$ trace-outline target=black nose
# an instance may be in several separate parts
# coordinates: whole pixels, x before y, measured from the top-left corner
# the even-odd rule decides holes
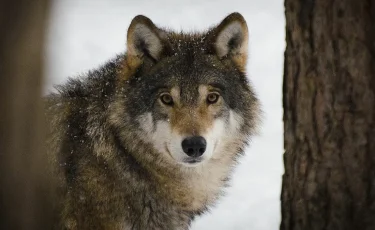
[[[206,141],[203,137],[199,136],[192,136],[194,137],[189,137],[184,139],[182,142],[182,146],[183,150],[188,156],[193,157],[197,157],[202,156],[206,149]]]

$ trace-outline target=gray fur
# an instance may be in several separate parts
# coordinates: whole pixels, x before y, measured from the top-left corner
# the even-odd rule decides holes
[[[237,158],[242,152],[255,128],[259,112],[258,101],[246,77],[243,66],[236,61],[235,55],[248,55],[245,51],[228,52],[237,49],[247,42],[247,37],[241,37],[242,43],[237,39],[226,47],[226,53],[217,53],[216,40],[220,32],[216,26],[205,32],[192,34],[171,32],[154,26],[150,20],[143,16],[138,16],[132,23],[133,27],[138,25],[136,36],[131,38],[133,43],[128,45],[132,51],[118,56],[97,69],[77,78],[69,79],[67,83],[57,87],[58,92],[50,94],[46,99],[46,114],[50,123],[49,148],[52,163],[56,165],[56,174],[60,184],[57,210],[61,217],[56,229],[188,229],[194,217],[206,211],[220,195],[221,191]],[[194,188],[194,180],[200,179],[194,169],[182,169],[180,165],[171,163],[163,158],[159,152],[143,139],[140,131],[139,115],[151,112],[154,124],[158,121],[167,121],[168,117],[155,102],[157,98],[157,90],[161,87],[171,88],[177,85],[181,90],[181,100],[184,105],[194,107],[197,102],[197,88],[202,85],[213,84],[222,88],[223,105],[216,116],[229,120],[229,111],[235,111],[243,120],[237,142],[227,149],[230,162],[224,161],[219,164],[228,168],[223,177],[213,178],[220,185],[212,194],[196,193],[204,197],[192,197],[189,188]],[[232,20],[239,20],[238,25],[246,25],[241,15],[237,13],[227,16]],[[131,58],[142,62],[133,69]],[[240,26],[228,31],[233,31],[238,34]],[[145,43],[137,43],[143,39],[152,39]],[[143,32],[154,34],[142,37]],[[139,21],[144,24],[137,25]],[[247,36],[247,30],[243,33]]]

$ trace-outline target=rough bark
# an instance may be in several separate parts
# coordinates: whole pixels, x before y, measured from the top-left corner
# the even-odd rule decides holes
[[[352,230],[357,229],[366,230],[375,229],[375,0],[285,0],[286,30],[287,47],[285,53],[285,66],[283,92],[284,122],[284,155],[285,173],[283,177],[282,196],[282,219],[280,230]]]
[[[46,170],[46,159],[44,155],[44,148],[42,121],[43,113],[41,107],[41,95],[43,48],[45,33],[46,18],[48,10],[48,0],[29,1],[25,0],[0,1],[0,139],[0,229],[51,229],[52,217],[52,209],[50,179]]]

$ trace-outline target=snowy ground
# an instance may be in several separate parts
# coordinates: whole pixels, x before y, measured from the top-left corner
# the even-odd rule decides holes
[[[264,115],[264,122],[259,136],[253,139],[252,145],[233,176],[232,187],[227,190],[227,194],[212,211],[195,221],[192,230],[226,230],[230,229],[247,230],[274,230],[278,228],[280,219],[280,203],[281,177],[283,172],[282,157],[283,150],[282,127],[282,82],[283,52],[285,47],[284,36],[284,15],[283,0],[192,0],[188,1],[160,0],[56,0],[52,13],[46,58],[48,64],[46,90],[50,90],[52,85],[64,82],[68,76],[73,76],[96,67],[115,55],[125,50],[126,31],[132,18],[138,14],[143,14],[149,17],[157,24],[180,30],[200,30],[217,23],[228,14],[235,11],[241,12],[247,21],[250,32],[250,60],[248,68],[250,78],[253,83],[263,105]]]

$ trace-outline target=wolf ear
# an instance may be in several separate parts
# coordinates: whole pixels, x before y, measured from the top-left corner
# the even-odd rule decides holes
[[[248,30],[246,22],[244,18],[241,14],[236,12],[229,15],[216,27],[209,32],[209,36],[212,36],[209,40],[216,54],[219,58],[223,58],[228,57],[238,59],[245,63],[247,58],[248,38]]]
[[[154,62],[160,59],[166,47],[165,41],[166,39],[166,35],[163,31],[156,27],[152,21],[148,18],[142,15],[137,15],[132,21],[129,27],[127,35],[127,49],[128,55],[135,56],[142,58],[146,57],[151,58]]]

